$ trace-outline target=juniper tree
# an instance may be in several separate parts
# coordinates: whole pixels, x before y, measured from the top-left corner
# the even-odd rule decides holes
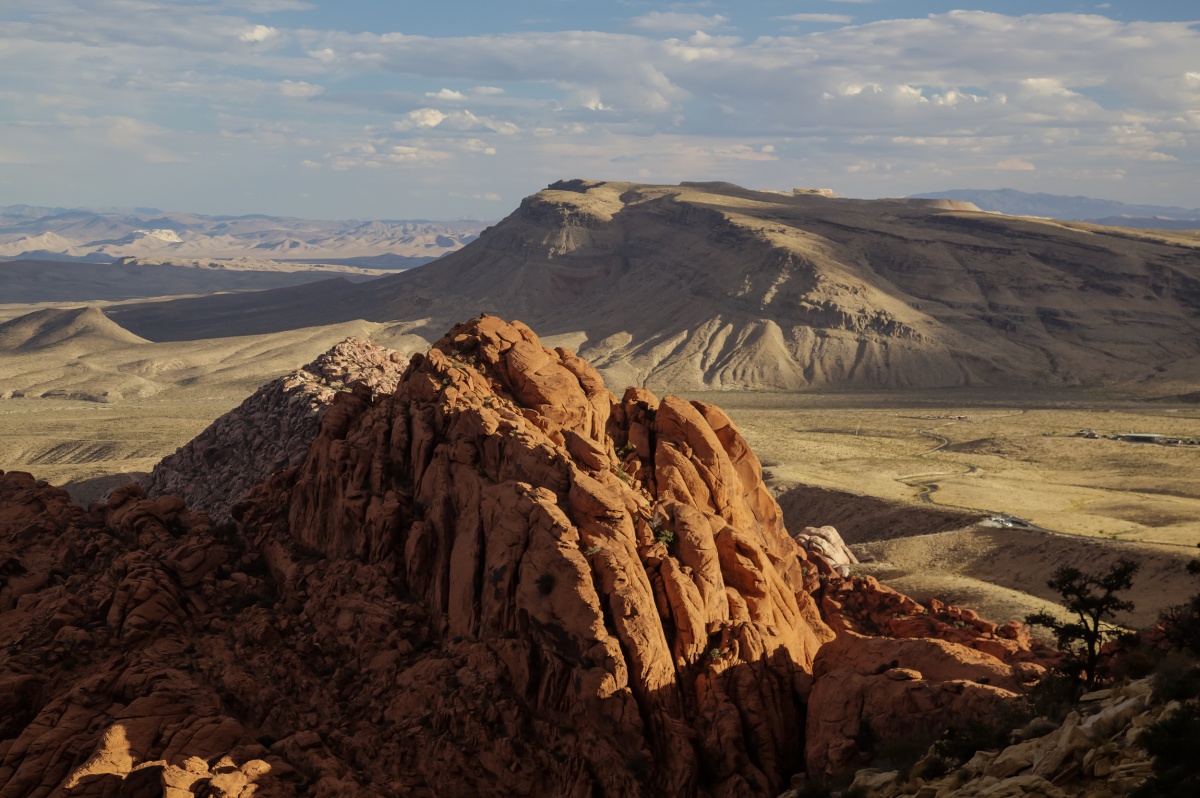
[[[1026,616],[1026,624],[1043,626],[1054,633],[1060,648],[1071,653],[1079,670],[1086,674],[1086,684],[1089,689],[1095,687],[1101,646],[1108,639],[1121,633],[1113,623],[1118,613],[1133,611],[1134,603],[1120,597],[1118,593],[1130,589],[1141,564],[1122,557],[1103,574],[1086,573],[1072,566],[1062,566],[1055,571],[1047,585],[1061,596],[1063,607],[1078,619],[1074,621],[1063,621],[1045,611]]]

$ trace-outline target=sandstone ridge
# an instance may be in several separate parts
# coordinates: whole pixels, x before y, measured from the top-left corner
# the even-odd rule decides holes
[[[712,405],[631,389],[618,401],[591,366],[568,350],[544,348],[528,326],[487,316],[455,327],[426,354],[414,356],[394,392],[375,394],[367,385],[336,394],[303,463],[274,475],[232,508],[233,523],[219,527],[172,495],[151,499],[132,485],[86,511],[27,474],[0,475],[0,641],[9,654],[0,663],[0,795],[107,795],[159,788],[169,795],[367,795],[774,796],[800,771],[828,771],[856,762],[864,753],[855,741],[864,719],[885,718],[881,739],[918,716],[932,724],[983,716],[1028,682],[1030,652],[1017,646],[990,653],[943,640],[863,636],[857,629],[873,612],[897,615],[889,600],[848,601],[832,564],[795,543],[762,482],[760,464],[726,414]]]

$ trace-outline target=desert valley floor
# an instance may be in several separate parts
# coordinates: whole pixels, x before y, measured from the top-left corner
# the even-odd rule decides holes
[[[1055,606],[1045,583],[1057,563],[1083,561],[1103,563],[1134,552],[1145,565],[1132,595],[1139,608],[1128,620],[1135,625],[1151,622],[1161,607],[1181,601],[1195,590],[1183,567],[1200,541],[1200,447],[1144,444],[1076,436],[1084,428],[1103,434],[1150,432],[1190,438],[1200,429],[1200,408],[1059,391],[1029,394],[958,390],[872,393],[687,392],[683,395],[726,408],[764,464],[767,482],[783,506],[789,527],[834,524],[864,561],[862,569],[913,595],[930,595],[972,607],[1000,621]],[[222,359],[208,366],[215,375],[152,396],[107,403],[65,399],[19,398],[0,401],[0,470],[27,470],[87,501],[148,470],[253,391],[255,381]],[[337,326],[249,348],[282,350],[256,373],[266,379],[301,363],[350,332]],[[1031,524],[1027,527],[998,525],[988,517],[1003,514]]]

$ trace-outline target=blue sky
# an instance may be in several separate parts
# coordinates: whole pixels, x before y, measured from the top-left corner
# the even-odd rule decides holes
[[[272,213],[324,218],[498,218],[545,184],[566,177],[671,182],[719,178],[758,188],[830,187],[847,196],[894,196],[950,188],[1013,188],[1196,207],[1200,202],[1200,10],[1187,14],[1182,3],[975,2],[746,0],[685,3],[543,0],[392,2],[357,0],[4,0],[0,19],[0,204],[147,206],[212,213]]]

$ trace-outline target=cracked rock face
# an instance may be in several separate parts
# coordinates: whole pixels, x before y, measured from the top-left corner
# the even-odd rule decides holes
[[[362,339],[348,338],[300,369],[264,385],[238,407],[217,419],[201,434],[161,462],[139,483],[150,497],[170,494],[184,498],[190,508],[207,511],[219,524],[229,520],[231,507],[249,490],[274,473],[302,462],[319,428],[319,421],[338,392],[350,390],[354,385],[365,385],[374,393],[392,393],[407,364],[407,357]]]
[[[631,389],[618,401],[591,367],[568,350],[544,348],[527,326],[486,316],[455,327],[426,354],[416,356],[393,392],[361,385],[335,396],[302,462],[268,478],[233,508],[233,524],[218,527],[173,496],[149,499],[134,485],[87,512],[25,474],[0,475],[0,653],[0,796],[162,794],[367,796],[590,795],[774,796],[794,772],[852,758],[849,705],[862,717],[893,701],[905,712],[924,712],[934,692],[938,718],[981,712],[1016,689],[1008,664],[955,644],[857,637],[840,614],[831,628],[818,607],[832,568],[791,539],[761,479],[760,465],[726,414],[712,405]]]

